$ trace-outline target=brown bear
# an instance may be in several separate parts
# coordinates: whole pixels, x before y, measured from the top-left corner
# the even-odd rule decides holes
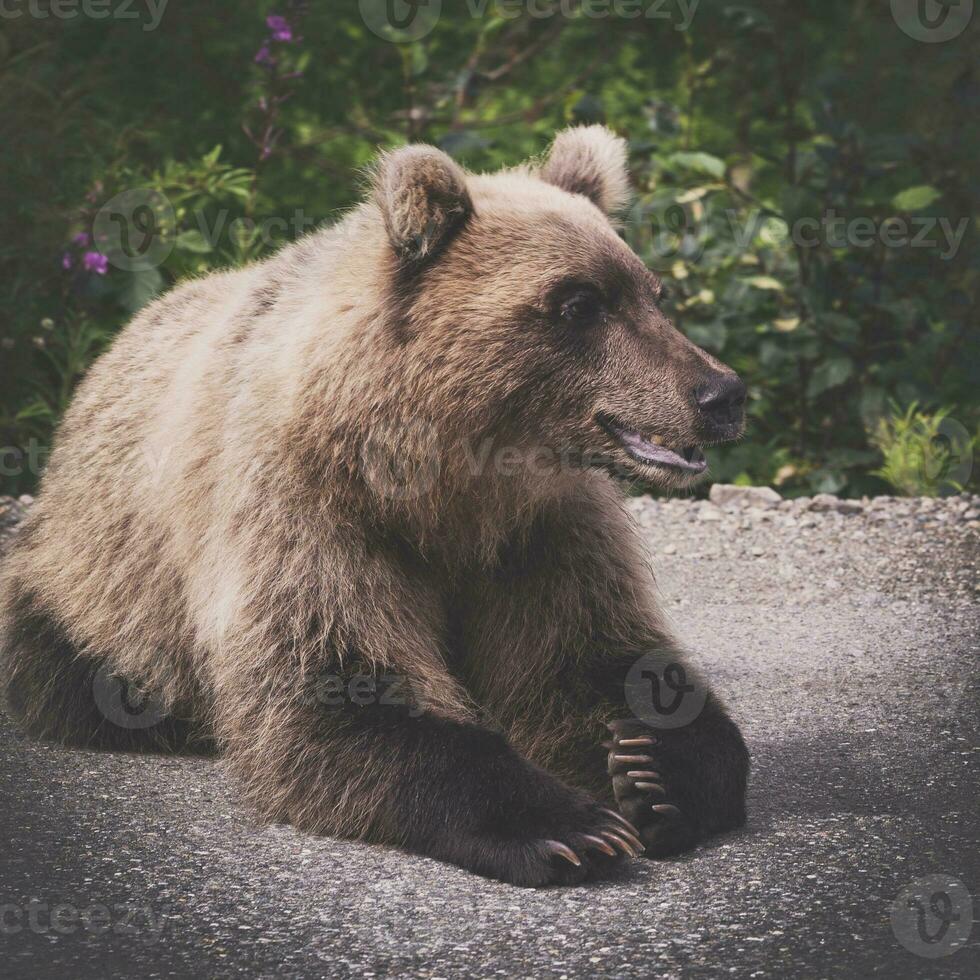
[[[670,488],[687,488],[705,472],[703,448],[741,433],[745,389],[734,373],[681,336],[658,306],[662,285],[626,245],[609,219],[626,197],[625,144],[601,126],[560,133],[544,161],[490,175],[472,175],[432,146],[409,146],[381,157],[369,198],[333,228],[320,230],[257,264],[184,283],[142,310],[89,372],[61,426],[36,506],[4,568],[0,638],[10,710],[28,732],[72,745],[173,751],[212,746],[222,753],[245,798],[264,821],[290,821],[303,830],[393,845],[520,885],[578,882],[602,873],[628,855],[665,856],[743,822],[748,756],[737,726],[680,655],[662,620],[645,552],[622,506],[621,473]],[[635,674],[641,661],[677,692],[699,691],[698,710],[674,725],[645,710]]]

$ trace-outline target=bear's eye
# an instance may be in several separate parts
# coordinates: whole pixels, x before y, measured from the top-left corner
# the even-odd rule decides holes
[[[559,309],[559,314],[562,320],[568,323],[578,325],[584,325],[595,322],[600,318],[602,311],[601,299],[595,291],[583,289],[572,294],[563,301]]]

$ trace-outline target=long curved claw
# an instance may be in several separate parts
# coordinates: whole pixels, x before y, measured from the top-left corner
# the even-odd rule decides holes
[[[636,827],[624,817],[616,811],[609,808],[603,807],[601,811],[611,817],[620,824],[633,835],[637,836],[638,832]]]
[[[623,747],[646,746],[651,746],[657,743],[657,739],[654,737],[637,737],[639,738],[622,739],[618,741],[618,746]]]
[[[583,835],[582,840],[600,850],[609,856],[616,856],[617,853],[615,849],[609,845],[606,841],[599,837],[592,835]]]
[[[581,866],[581,861],[576,853],[566,845],[558,841],[550,840],[546,840],[544,843],[547,851],[552,854],[560,856],[575,866]]]
[[[638,764],[653,763],[653,759],[651,757],[643,755],[614,755],[614,761],[621,763],[634,763]]]
[[[652,806],[652,810],[666,817],[678,817],[682,815],[679,808],[671,804],[656,804]]]
[[[627,777],[632,779],[647,780],[658,780],[662,778],[661,773],[650,770],[639,771],[641,770],[631,770],[626,773]]]
[[[628,841],[625,837],[611,831],[603,830],[601,832],[602,836],[616,844],[624,853],[631,857],[637,857],[641,851],[635,849],[635,845]]]
[[[633,784],[639,790],[649,792],[657,792],[666,795],[665,787],[658,783],[644,782],[638,781]]]
[[[645,845],[640,839],[638,835],[627,831],[617,829],[614,831],[617,835],[625,839],[635,848],[641,853],[645,850]]]

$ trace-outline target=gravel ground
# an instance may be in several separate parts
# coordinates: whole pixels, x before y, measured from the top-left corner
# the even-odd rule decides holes
[[[648,539],[669,617],[727,699],[749,742],[754,762],[748,828],[670,862],[635,861],[617,880],[585,888],[529,891],[490,882],[426,859],[250,823],[215,761],[198,758],[153,758],[71,751],[24,741],[0,715],[0,841],[0,977],[383,977],[980,977],[980,912],[969,900],[980,884],[977,810],[980,499],[769,502],[768,496],[714,488],[714,502],[634,500],[629,503]],[[14,523],[22,505],[0,499],[0,531]]]

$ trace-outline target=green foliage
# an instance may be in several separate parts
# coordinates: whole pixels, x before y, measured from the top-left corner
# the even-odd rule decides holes
[[[35,395],[17,412],[17,419],[36,434],[45,436],[62,416],[69,405],[74,389],[92,361],[101,353],[109,337],[109,333],[82,317],[72,317],[60,330],[56,330],[54,322],[49,319],[41,320],[41,331],[32,338],[38,353],[39,369],[32,379]]]
[[[931,413],[921,411],[915,402],[903,412],[895,405],[891,416],[880,419],[871,437],[884,459],[883,465],[873,472],[889,483],[900,494],[910,496],[936,496],[943,492],[959,492],[964,486],[955,477],[969,474],[978,439],[966,435],[950,418],[950,411],[944,408]]]
[[[623,235],[670,287],[667,306],[681,330],[742,373],[750,388],[750,428],[743,443],[711,451],[716,480],[776,484],[785,493],[872,493],[888,489],[872,433],[890,400],[929,406],[957,404],[957,423],[976,428],[980,276],[975,169],[980,115],[976,23],[956,40],[924,45],[897,28],[887,4],[856,4],[849,0],[700,1],[686,26],[677,4],[649,5],[659,16],[591,16],[568,3],[559,6],[574,16],[513,15],[513,4],[445,4],[432,31],[406,45],[382,39],[362,20],[359,2],[309,4],[213,1],[168,6],[154,30],[125,17],[17,17],[0,22],[0,169],[0,447],[46,443],[86,365],[134,313],[160,291],[186,277],[251,261],[351,206],[363,193],[362,171],[381,147],[422,140],[436,144],[475,170],[514,164],[543,151],[556,130],[569,123],[603,121],[628,138],[637,202],[624,217]],[[271,41],[264,17],[283,13],[294,28],[290,41]],[[0,491],[29,490],[37,474],[0,474]],[[112,239],[113,207],[129,213],[129,238]]]

